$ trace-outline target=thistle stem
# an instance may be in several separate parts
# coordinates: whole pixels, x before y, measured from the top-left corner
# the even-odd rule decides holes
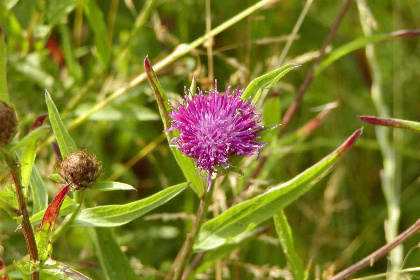
[[[16,158],[11,154],[7,152],[2,151],[2,153],[10,170],[15,186],[19,209],[22,219],[21,225],[24,235],[25,240],[30,257],[30,261],[35,262],[38,260],[38,253],[34,233],[31,225],[24,195],[22,190],[23,188],[20,175],[20,166],[18,163]],[[31,280],[39,280],[39,273],[34,271],[31,275]]]
[[[194,242],[206,217],[207,212],[211,201],[214,189],[211,185],[212,184],[211,175],[211,171],[209,174],[207,187],[205,188],[205,192],[201,198],[195,221],[193,227],[191,231],[187,236],[185,241],[174,262],[169,273],[166,278],[167,280],[171,279],[172,274],[175,276],[172,279],[177,280],[181,279],[185,266],[189,259],[192,253]]]

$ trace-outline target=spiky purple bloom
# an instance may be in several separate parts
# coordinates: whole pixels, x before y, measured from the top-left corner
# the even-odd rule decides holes
[[[189,96],[186,92],[185,101],[181,104],[179,102],[169,115],[172,119],[172,125],[169,131],[178,130],[180,135],[171,140],[184,155],[195,159],[197,167],[204,171],[208,172],[209,177],[213,174],[217,165],[227,168],[229,165],[228,160],[231,155],[241,155],[248,156],[259,153],[259,149],[266,144],[256,142],[255,139],[259,138],[258,134],[262,131],[263,127],[259,125],[260,119],[260,114],[255,113],[255,105],[248,101],[241,99],[242,90],[237,89],[231,92],[229,86],[224,94],[218,93],[216,84],[214,90],[204,93],[200,89],[198,94]]]

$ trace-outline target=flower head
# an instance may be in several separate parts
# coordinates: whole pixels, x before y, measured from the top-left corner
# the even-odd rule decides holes
[[[93,185],[96,181],[100,174],[101,167],[99,162],[95,156],[84,150],[73,152],[65,156],[63,160],[59,165],[59,173],[64,180],[68,183],[72,185],[76,189],[84,189],[89,187]]]
[[[214,90],[204,93],[200,89],[198,94],[194,95],[190,95],[186,94],[183,104],[178,103],[169,115],[172,119],[172,125],[169,131],[175,130],[179,130],[179,137],[172,138],[172,141],[183,154],[187,156],[195,159],[197,167],[204,171],[207,171],[210,176],[214,172],[217,165],[227,168],[229,165],[228,160],[231,155],[240,155],[249,156],[254,154],[258,154],[259,150],[266,143],[259,143],[255,141],[263,128],[259,125],[260,119],[260,114],[255,113],[255,105],[248,101],[241,99],[242,90],[236,89],[232,93],[229,86],[224,94],[217,92],[217,82]]]

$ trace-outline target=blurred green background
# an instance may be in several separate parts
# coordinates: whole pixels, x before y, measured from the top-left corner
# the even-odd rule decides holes
[[[0,24],[6,39],[9,94],[19,117],[21,136],[25,134],[34,119],[47,111],[44,99],[44,89],[50,92],[65,123],[70,123],[115,92],[125,87],[143,71],[143,60],[147,55],[154,65],[182,44],[188,44],[206,33],[206,1],[178,0],[139,1],[135,0],[33,0],[0,0]],[[381,187],[382,157],[373,126],[365,125],[358,119],[357,115],[377,115],[370,93],[372,74],[363,47],[338,60],[315,78],[284,135],[291,134],[319,113],[325,103],[336,102],[340,103],[323,121],[322,125],[308,138],[286,146],[263,149],[262,154],[281,154],[280,158],[266,177],[253,182],[249,196],[254,196],[270,186],[290,179],[332,151],[354,131],[364,125],[364,134],[335,171],[285,211],[291,225],[298,253],[304,265],[312,263],[312,278],[328,276],[330,271],[338,271],[357,261],[385,243],[384,226],[387,206]],[[119,204],[143,198],[185,180],[161,134],[163,129],[153,94],[148,82],[142,82],[127,91],[70,132],[78,146],[92,151],[103,163],[103,179],[110,178],[133,185],[138,192],[126,192],[93,194],[94,205]],[[217,79],[220,92],[227,86],[244,87],[254,78],[279,67],[279,57],[306,1],[282,0],[267,6],[235,24],[214,38],[213,53],[214,73],[209,72],[207,49],[201,46],[164,67],[158,74],[161,84],[173,102],[181,100],[184,85],[188,87],[194,74],[200,88],[206,90],[213,87],[212,76]],[[114,230],[119,243],[139,275],[159,278],[169,267],[181,246],[199,201],[192,190],[188,190],[150,214]],[[284,62],[303,64],[273,87],[259,109],[267,123],[280,122],[282,115],[294,98],[334,21],[343,1],[314,0]],[[392,117],[420,121],[420,41],[418,37],[395,39],[374,46],[382,77],[384,102]],[[277,279],[287,264],[275,232],[271,229],[228,255],[222,262],[227,279]],[[419,217],[420,209],[419,185],[420,155],[419,135],[408,131],[390,131],[391,146],[395,156],[395,185],[401,188],[400,209],[401,213],[400,230],[407,228]],[[96,279],[105,279],[86,228],[72,229],[54,246],[54,257]],[[404,29],[418,29],[420,25],[420,1],[412,0],[366,1],[376,21],[375,35]],[[0,237],[2,257],[8,265],[25,255],[26,250],[21,231],[15,232],[16,222],[0,211]],[[364,35],[356,3],[353,1],[328,50],[335,48]],[[236,15],[257,1],[227,1],[213,0],[210,4],[211,24],[213,28]],[[48,186],[51,199],[61,188],[46,177],[55,172],[56,159],[50,145],[39,151],[36,164]],[[242,198],[235,190],[239,177],[231,174],[217,193],[221,210]],[[407,257],[405,267],[420,266],[420,253],[418,249]],[[386,272],[386,259],[382,259],[362,274]],[[405,243],[404,257],[420,240],[418,235]],[[255,167],[254,159],[245,160],[242,168],[249,174]],[[138,161],[132,159],[151,142],[153,146]],[[212,280],[214,273],[211,266],[202,276]],[[130,160],[134,163],[129,169],[123,169]],[[8,171],[2,167],[1,173],[4,179]],[[263,226],[273,226],[270,219]]]

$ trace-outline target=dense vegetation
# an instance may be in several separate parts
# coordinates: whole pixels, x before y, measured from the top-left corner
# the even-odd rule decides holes
[[[157,279],[176,277],[177,263],[173,264],[191,229],[201,200],[209,209],[197,238],[191,259],[186,256],[186,279],[327,279],[391,241],[420,218],[420,134],[419,76],[420,72],[420,2],[411,0],[270,1],[114,0],[0,0],[0,102],[0,126],[0,279],[17,278],[48,279]],[[256,156],[230,158],[231,168],[220,167],[213,175],[211,191],[206,188],[204,179],[210,171],[194,169],[193,161],[183,156],[171,140],[177,132],[169,131],[171,106],[184,99],[184,87],[193,92],[198,87],[204,91],[213,90],[215,78],[221,93],[228,87],[246,89],[243,97],[254,104],[264,127],[259,142],[267,143]],[[415,279],[420,277],[420,234],[414,235],[398,248],[351,277],[376,276],[391,279]],[[89,178],[66,187],[74,178],[62,160],[79,148],[88,165]],[[35,233],[37,257],[32,256],[27,235],[29,230],[20,198],[24,201]],[[19,123],[15,139],[12,120],[3,116],[10,106],[14,108]],[[379,119],[359,119],[363,114],[410,121],[389,120],[383,124],[394,127],[377,126]],[[101,177],[96,181],[96,159],[101,162]],[[43,212],[56,196],[43,220]]]

